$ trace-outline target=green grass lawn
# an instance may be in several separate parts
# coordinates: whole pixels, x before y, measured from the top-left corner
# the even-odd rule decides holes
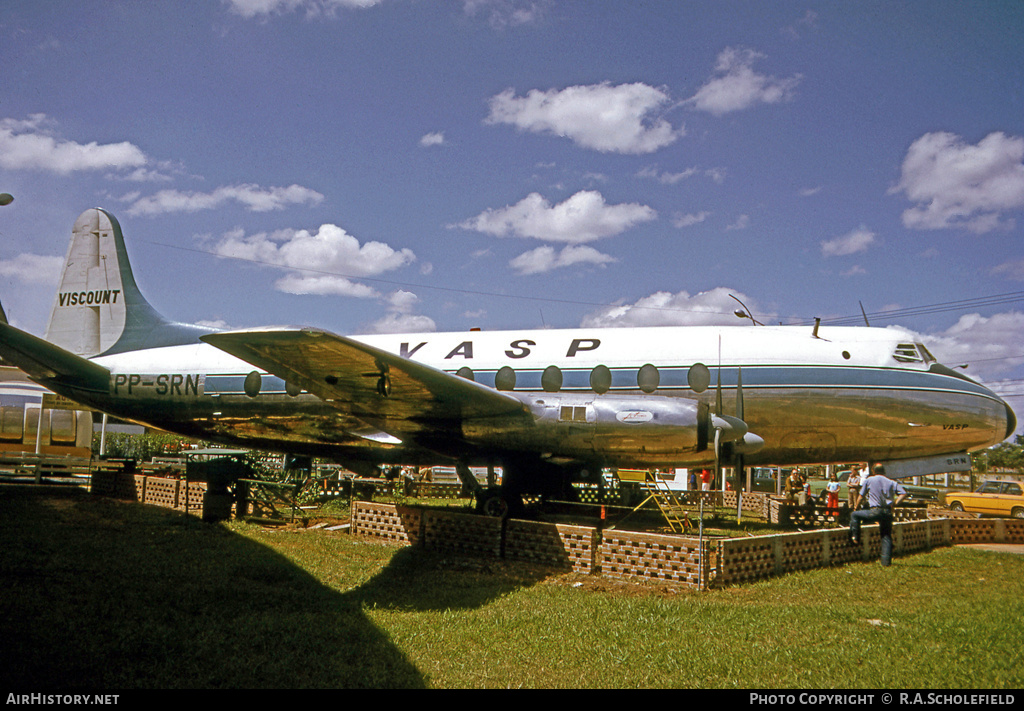
[[[350,687],[401,688],[531,687],[848,688],[1021,688],[1024,677],[1019,664],[1024,613],[1024,557],[956,548],[897,558],[890,569],[867,563],[794,574],[759,583],[699,593],[662,584],[629,584],[492,560],[466,560],[369,542],[340,533],[262,527],[248,523],[207,524],[171,511],[68,492],[56,495],[10,486],[0,489],[0,675],[3,688],[40,690],[160,688]]]

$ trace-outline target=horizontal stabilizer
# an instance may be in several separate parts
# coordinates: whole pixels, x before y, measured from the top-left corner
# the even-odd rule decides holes
[[[6,363],[17,367],[41,384],[58,383],[80,390],[105,394],[109,389],[109,373],[107,369],[51,343],[4,323],[0,323],[0,355]]]

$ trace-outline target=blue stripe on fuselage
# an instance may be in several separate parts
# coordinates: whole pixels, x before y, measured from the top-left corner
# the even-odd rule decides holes
[[[210,374],[205,376],[204,395],[243,394],[246,375],[216,375]],[[285,393],[285,381],[279,377],[268,374],[262,374],[260,394],[278,394]]]
[[[793,388],[850,388],[932,390],[967,393],[993,398],[993,393],[983,386],[971,380],[924,371],[872,367],[816,366],[755,366],[742,366],[742,382],[744,389]],[[690,389],[687,380],[688,367],[659,367],[660,380],[658,390]],[[563,390],[590,390],[590,368],[563,370]],[[611,368],[613,390],[636,390],[638,368]],[[521,370],[516,369],[516,391],[541,390],[542,369]],[[739,369],[735,366],[724,366],[720,369],[722,388],[735,388]],[[474,371],[475,381],[494,388],[496,370]],[[719,370],[711,367],[711,389],[716,386]]]

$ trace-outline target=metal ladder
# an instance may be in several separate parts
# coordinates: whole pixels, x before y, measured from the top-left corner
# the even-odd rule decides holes
[[[678,533],[682,533],[693,529],[693,525],[688,518],[688,511],[679,500],[666,482],[662,480],[653,472],[648,472],[646,476],[646,482],[651,485],[650,494],[637,508],[638,509],[648,501],[653,500],[672,531]]]

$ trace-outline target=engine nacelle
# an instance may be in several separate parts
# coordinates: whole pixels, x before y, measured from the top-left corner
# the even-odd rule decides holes
[[[610,428],[619,429],[641,428],[650,429],[666,427],[683,428],[696,428],[699,422],[697,401],[660,396],[608,395],[560,393],[539,395],[524,395],[519,397],[530,409],[538,423],[572,423],[593,425],[600,429]]]

